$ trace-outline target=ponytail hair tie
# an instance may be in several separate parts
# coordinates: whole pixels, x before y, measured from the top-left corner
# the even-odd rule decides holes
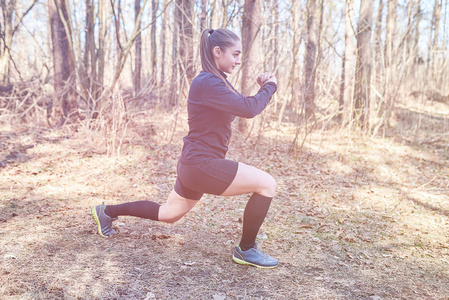
[[[209,31],[210,36],[214,31],[214,29],[212,29],[210,30]]]

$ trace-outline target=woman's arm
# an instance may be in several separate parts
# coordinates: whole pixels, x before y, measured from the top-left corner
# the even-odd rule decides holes
[[[203,105],[230,113],[240,117],[248,118],[252,118],[261,113],[265,108],[269,102],[272,96],[276,91],[277,87],[276,83],[272,80],[267,81],[254,96],[245,96],[239,93],[234,93],[228,89],[222,80],[215,76],[211,76],[204,79],[201,85],[201,103]]]

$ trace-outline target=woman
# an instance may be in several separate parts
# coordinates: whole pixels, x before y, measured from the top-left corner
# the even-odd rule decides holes
[[[234,248],[233,259],[236,263],[263,268],[273,268],[278,265],[278,261],[258,249],[255,240],[260,227],[263,222],[275,193],[276,183],[272,176],[254,167],[225,159],[231,134],[231,122],[237,117],[252,118],[262,112],[277,89],[276,77],[268,73],[261,74],[257,79],[260,88],[257,94],[251,97],[246,97],[236,91],[226,78],[225,73],[231,74],[236,66],[240,64],[240,55],[242,51],[241,41],[237,35],[227,29],[207,30],[202,32],[200,49],[202,70],[192,83],[190,87],[187,107],[188,111],[189,133],[184,139],[184,144],[178,165],[176,183],[165,204],[161,205],[151,201],[139,201],[116,205],[99,205],[91,208],[100,236],[107,237],[115,233],[112,227],[112,222],[122,215],[135,216],[170,223],[176,222],[192,209],[204,193],[217,195],[230,196],[253,193],[246,206],[243,219],[243,232],[240,244]]]

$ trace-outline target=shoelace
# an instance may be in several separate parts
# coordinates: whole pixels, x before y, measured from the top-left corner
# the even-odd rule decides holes
[[[271,257],[267,254],[263,252],[259,249],[258,250],[257,243],[252,249],[257,253],[262,256],[266,258],[270,258]]]
[[[108,236],[111,232],[112,234],[112,228],[102,228],[103,234]]]

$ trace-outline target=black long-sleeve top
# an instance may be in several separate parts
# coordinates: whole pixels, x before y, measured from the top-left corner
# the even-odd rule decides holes
[[[181,161],[184,164],[196,164],[208,159],[221,158],[225,158],[228,148],[228,143],[231,136],[231,123],[237,116],[245,118],[252,118],[263,111],[276,91],[277,87],[275,83],[271,82],[264,84],[254,96],[245,96],[236,91],[227,80],[228,85],[236,92],[234,94],[216,74],[201,71],[198,76],[194,79],[190,87],[187,106],[188,112],[189,133],[184,138],[184,145],[182,150]],[[226,79],[226,74],[222,74]]]

